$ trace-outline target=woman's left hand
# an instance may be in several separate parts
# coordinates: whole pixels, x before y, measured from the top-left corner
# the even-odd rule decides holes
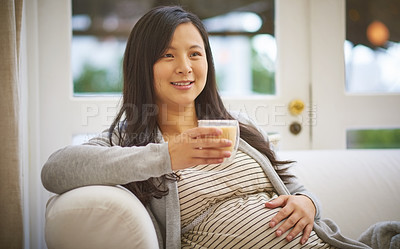
[[[303,231],[303,235],[300,243],[302,244],[306,243],[309,237],[313,227],[314,219],[316,212],[315,206],[311,200],[307,196],[301,195],[282,195],[277,198],[269,202],[265,203],[265,207],[272,209],[279,207],[283,207],[271,220],[269,224],[271,228],[274,227],[283,220],[286,219],[278,228],[275,235],[280,236],[293,227],[292,231],[285,237],[289,242],[301,232]]]

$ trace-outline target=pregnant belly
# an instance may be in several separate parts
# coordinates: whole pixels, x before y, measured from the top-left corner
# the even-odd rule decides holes
[[[313,231],[306,245],[299,244],[302,234],[300,234],[289,243],[285,238],[291,230],[276,238],[275,232],[279,225],[272,228],[269,227],[269,222],[281,208],[270,209],[264,208],[264,203],[269,200],[269,196],[263,193],[259,193],[245,197],[236,198],[217,204],[201,223],[182,235],[182,248],[286,248],[310,248],[316,246],[319,248],[330,248],[328,244],[324,243]]]

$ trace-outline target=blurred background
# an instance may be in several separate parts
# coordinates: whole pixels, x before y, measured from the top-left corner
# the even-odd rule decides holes
[[[122,87],[121,62],[127,37],[137,20],[151,8],[161,5],[177,4],[198,15],[204,22],[208,30],[216,67],[218,87],[222,96],[242,96],[277,95],[276,76],[277,46],[275,35],[275,2],[271,0],[234,0],[224,1],[202,0],[159,1],[153,0],[72,0],[72,27],[71,62],[74,96],[113,95],[120,95]],[[346,37],[343,47],[345,66],[345,88],[347,94],[387,94],[400,93],[400,1],[396,0],[375,1],[371,0],[347,0],[345,4],[345,13]],[[384,129],[359,129],[347,129],[347,148],[400,148],[400,130],[396,128]]]

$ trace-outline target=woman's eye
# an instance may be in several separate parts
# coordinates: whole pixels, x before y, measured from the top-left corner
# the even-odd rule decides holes
[[[198,52],[195,52],[190,55],[192,57],[196,56],[200,56],[202,55]]]
[[[162,56],[165,58],[173,58],[173,55],[171,54],[166,54]]]

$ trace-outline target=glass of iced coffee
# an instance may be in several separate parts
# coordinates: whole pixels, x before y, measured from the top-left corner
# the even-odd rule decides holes
[[[232,141],[232,145],[228,148],[223,148],[224,150],[228,150],[232,152],[230,157],[225,159],[223,163],[228,163],[232,162],[235,157],[238,148],[239,142],[240,133],[239,124],[237,120],[198,120],[198,126],[201,127],[216,127],[221,129],[223,133],[218,137],[228,139]]]

